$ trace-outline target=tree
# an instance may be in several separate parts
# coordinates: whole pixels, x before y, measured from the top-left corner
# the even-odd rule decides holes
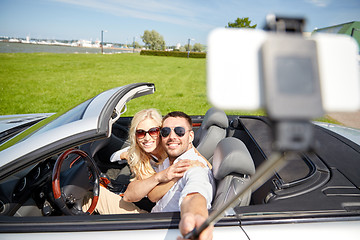
[[[193,47],[193,51],[196,52],[202,52],[204,47],[203,46],[203,45],[199,43],[195,43]]]
[[[184,45],[185,51],[190,51],[192,49],[192,45],[190,44],[186,44]]]
[[[186,50],[187,46],[185,49],[185,46],[181,46],[179,49],[179,51],[184,52],[188,50]]]
[[[225,27],[228,28],[256,28],[257,24],[256,24],[252,26],[249,24],[251,24],[251,20],[249,20],[249,17],[244,17],[246,18],[237,18],[234,23],[229,22],[228,24],[229,25]]]
[[[154,30],[151,31],[145,30],[143,36],[141,36],[142,40],[145,44],[145,46],[152,50],[164,50],[165,48],[165,42],[162,35],[161,35],[157,32]]]
[[[140,44],[136,41],[135,40],[134,44],[133,44],[135,49],[137,49],[141,48]]]

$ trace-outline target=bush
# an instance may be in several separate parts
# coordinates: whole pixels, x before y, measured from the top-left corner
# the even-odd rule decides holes
[[[164,56],[179,57],[183,57],[187,58],[188,56],[188,52],[172,51],[166,51],[148,50],[142,50],[140,53],[140,55],[159,56]],[[200,52],[202,53],[196,52],[190,52],[189,57],[192,58],[206,58],[206,53]]]

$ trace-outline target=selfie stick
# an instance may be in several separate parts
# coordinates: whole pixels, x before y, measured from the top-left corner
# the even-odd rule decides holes
[[[197,239],[202,231],[208,227],[213,225],[224,216],[225,212],[228,208],[232,208],[236,206],[239,198],[243,196],[246,192],[250,190],[254,191],[258,188],[270,178],[273,174],[274,169],[278,169],[284,165],[285,161],[285,157],[282,153],[278,152],[274,152],[266,162],[259,167],[259,170],[255,173],[251,179],[238,194],[233,197],[229,202],[217,210],[211,213],[207,219],[199,228],[195,228],[190,232],[183,237],[186,239]]]
[[[309,120],[323,116],[323,110],[317,61],[317,49],[315,43],[302,38],[303,25],[305,21],[301,19],[284,18],[271,16],[268,19],[268,30],[270,30],[283,33],[274,37],[274,35],[263,44],[262,51],[262,60],[264,63],[264,81],[266,84],[265,98],[267,103],[266,109],[269,117],[273,122],[274,126],[274,151],[270,156],[259,168],[242,190],[237,194],[226,204],[217,210],[213,211],[208,218],[199,228],[195,228],[183,237],[187,239],[194,239],[198,238],[201,232],[208,227],[213,225],[224,216],[227,209],[237,206],[239,198],[249,191],[254,191],[262,185],[274,174],[274,170],[279,170],[285,163],[285,153],[305,152],[311,150],[313,146],[313,128]],[[290,72],[288,68],[277,70],[278,66],[284,65],[282,61],[289,61],[293,63],[294,68],[301,76],[301,61],[298,59],[303,59],[305,63],[312,63],[305,66],[312,74],[311,75],[293,79],[295,82],[288,81],[294,73]],[[312,86],[311,92],[306,89],[298,89],[299,82],[304,82],[303,86]],[[299,34],[295,36],[283,34],[287,32],[294,32]],[[284,42],[287,47],[283,49]]]

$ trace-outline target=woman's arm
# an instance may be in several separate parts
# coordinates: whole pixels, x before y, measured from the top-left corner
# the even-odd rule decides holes
[[[144,179],[136,179],[130,182],[124,194],[124,201],[131,202],[135,202],[139,201],[149,193],[153,188],[159,184],[159,180],[156,178],[156,174],[153,175]]]
[[[161,183],[159,184],[150,191],[147,196],[148,196],[149,200],[153,202],[156,202],[162,198],[172,187],[180,178],[175,178],[166,183]]]
[[[160,183],[149,192],[147,196],[152,202],[156,202],[162,198],[172,187],[180,178],[180,177],[172,179],[168,182]],[[189,168],[196,167],[201,167],[205,168],[204,164],[196,160],[187,160],[185,161],[189,161],[190,165]],[[180,160],[183,161],[185,160]]]
[[[165,194],[179,178],[181,178],[186,171],[190,166],[190,160],[182,160],[162,171],[151,176],[147,176],[142,179],[137,179],[133,181],[128,185],[127,189],[124,194],[124,200],[130,202],[135,202],[139,201],[144,197],[148,195],[158,184],[163,183],[167,183],[170,185],[164,185],[160,187],[157,191],[153,192],[149,198],[152,202],[153,201],[158,198],[159,199]],[[171,180],[176,180],[176,181],[171,183]]]

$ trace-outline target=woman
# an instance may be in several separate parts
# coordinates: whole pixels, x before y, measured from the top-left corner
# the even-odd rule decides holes
[[[123,197],[113,193],[101,186],[99,199],[95,211],[101,214],[142,213],[143,211],[130,202],[136,202],[142,199],[143,197],[148,196],[150,200],[154,202],[161,198],[184,173],[190,166],[194,166],[198,166],[198,162],[188,160],[184,160],[158,173],[155,172],[154,168],[163,161],[167,156],[160,144],[160,129],[162,122],[162,118],[159,112],[154,109],[145,109],[135,114],[132,120],[129,135],[130,143],[130,147],[126,154],[130,168],[135,175],[135,177],[128,187]],[[83,211],[87,210],[91,203],[91,199],[87,199],[83,207]]]

